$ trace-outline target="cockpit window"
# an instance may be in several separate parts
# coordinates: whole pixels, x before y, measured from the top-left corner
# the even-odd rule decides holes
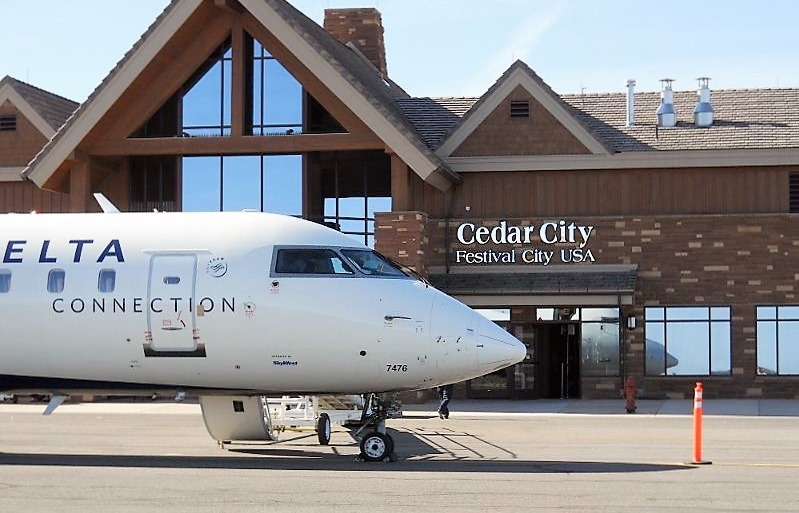
[[[370,250],[350,249],[343,249],[342,253],[364,274],[372,276],[397,277],[407,277],[408,275],[401,270],[398,266],[388,259],[378,253]]]
[[[353,275],[354,271],[351,266],[347,263],[334,251],[327,249],[280,249],[277,254],[275,273],[319,275]]]

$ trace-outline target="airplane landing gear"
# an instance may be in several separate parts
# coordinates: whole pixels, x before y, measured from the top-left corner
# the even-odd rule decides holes
[[[364,409],[361,421],[362,425],[353,435],[356,439],[360,439],[360,460],[373,462],[387,460],[396,461],[397,457],[394,451],[394,440],[386,433],[385,420],[389,418],[398,418],[402,416],[401,407],[396,401],[383,399],[374,394],[369,394]]]
[[[364,461],[381,461],[389,457],[393,452],[393,439],[387,434],[376,431],[373,431],[362,438],[360,443],[361,457]]]

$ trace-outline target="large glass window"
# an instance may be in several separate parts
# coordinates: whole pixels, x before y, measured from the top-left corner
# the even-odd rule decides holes
[[[247,209],[297,216],[302,215],[302,157],[297,155],[183,157],[183,181],[182,185],[183,211],[239,211]]]
[[[253,39],[252,78],[251,116],[252,124],[248,131],[253,135],[288,135],[302,133],[303,129],[303,89],[301,85],[258,41]]]
[[[232,87],[231,83],[232,71],[232,52],[229,41],[215,51],[200,69],[193,79],[188,82],[182,103],[182,136],[189,137],[227,136],[231,134]]]
[[[645,369],[646,375],[655,376],[729,375],[731,371],[731,326],[730,307],[690,306],[692,307],[646,307],[645,312],[645,344],[646,354]]]
[[[756,308],[757,326],[757,373],[761,375],[799,375],[799,306],[761,306]]]
[[[606,376],[618,376],[620,372],[620,363],[619,308],[581,308],[579,314],[581,321],[581,359],[582,375],[599,377]]]

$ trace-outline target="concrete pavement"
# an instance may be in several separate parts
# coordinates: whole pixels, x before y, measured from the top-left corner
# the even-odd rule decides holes
[[[511,415],[569,414],[576,415],[626,415],[624,400],[590,400],[568,399],[564,400],[453,400],[450,405],[451,415],[456,417],[463,416]],[[790,417],[799,417],[799,399],[704,399],[704,416]],[[58,413],[90,413],[183,414],[199,414],[199,406],[195,400],[188,399],[184,402],[156,401],[68,403],[58,408]],[[693,415],[693,401],[672,399],[658,400],[637,400],[637,415]],[[409,415],[435,415],[437,403],[430,402],[422,404],[403,404],[403,411]],[[0,412],[35,412],[44,410],[45,404],[22,404],[0,403]]]

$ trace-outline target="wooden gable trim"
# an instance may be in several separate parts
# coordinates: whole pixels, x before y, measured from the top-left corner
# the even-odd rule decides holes
[[[0,90],[0,107],[7,101],[11,103],[16,109],[21,114],[41,133],[49,140],[54,135],[56,131],[13,87],[12,85],[7,83]]]
[[[383,141],[389,149],[409,165],[411,169],[423,179],[440,190],[447,191],[452,185],[451,173],[446,173],[438,159],[432,159],[422,151],[403,133],[385,118],[381,112],[299,34],[268,3],[261,0],[240,0],[247,10],[309,70],[312,75],[316,77]]]
[[[604,145],[559,102],[523,69],[516,69],[488,96],[476,108],[465,120],[447,139],[436,152],[438,156],[445,159],[453,154],[461,145],[505,99],[509,97],[516,88],[520,86],[527,90],[535,100],[556,118],[587,150],[596,155],[605,155],[610,154]]]
[[[799,165],[799,150],[795,149],[770,150],[757,149],[755,150],[691,150],[669,151],[641,151],[604,155],[511,156],[491,157],[450,157],[445,161],[454,170],[460,173],[521,171],[626,169],[641,169],[717,167],[773,166]]]
[[[150,119],[186,82],[218,47],[229,37],[234,26],[234,19],[225,11],[206,10],[200,16],[192,20],[190,27],[184,27],[175,35],[182,36],[180,40],[172,40],[162,51],[144,72],[142,76],[135,79],[116,105],[112,106],[104,118],[92,131],[82,144],[90,151],[95,142],[118,140],[126,138]],[[150,81],[150,74],[154,79]]]
[[[349,133],[373,133],[361,119],[357,116],[327,87],[288,49],[250,13],[246,13],[243,19],[243,27],[251,36],[259,41],[304,87]]]
[[[24,180],[22,174],[24,167],[0,167],[0,182],[16,182]]]
[[[57,137],[48,144],[40,155],[26,171],[27,177],[42,188],[50,178],[100,120],[117,101],[132,83],[155,57],[177,31],[204,2],[200,0],[182,0],[176,4],[140,43],[129,58],[122,63],[121,68],[115,71],[106,84],[100,87],[96,94],[80,107],[72,123],[67,123],[62,137]]]

